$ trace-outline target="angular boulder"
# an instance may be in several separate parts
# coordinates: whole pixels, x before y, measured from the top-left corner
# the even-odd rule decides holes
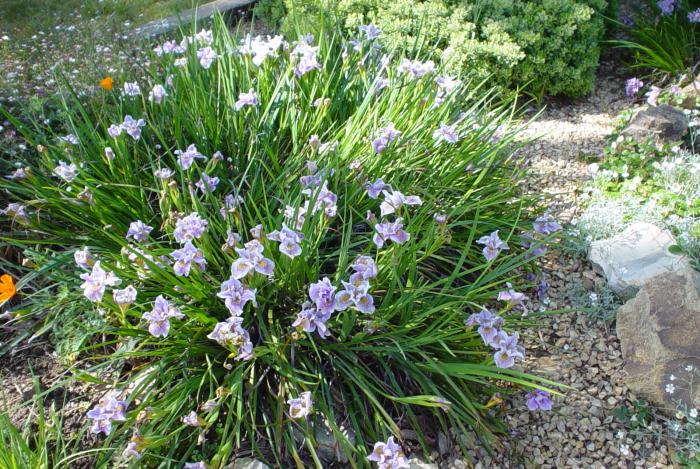
[[[661,274],[648,281],[640,290],[636,296],[619,308],[616,325],[617,334],[620,340],[627,385],[636,394],[655,404],[668,415],[675,413],[677,402],[682,401],[689,407],[695,407],[700,400],[700,388],[697,384],[700,367],[700,274],[690,268],[678,272]],[[691,387],[688,383],[694,376],[696,384]]]
[[[658,106],[651,106],[638,112],[632,119],[628,125],[620,134],[626,137],[630,137],[640,142],[652,139],[658,143],[668,143],[680,141],[686,134],[689,128],[689,122],[687,116],[680,110],[668,105],[660,105]]]
[[[624,298],[631,298],[646,281],[661,273],[683,270],[690,267],[686,256],[671,253],[668,249],[676,243],[675,239],[669,231],[661,229],[652,224],[644,222],[638,222],[630,225],[620,234],[612,238],[595,241],[591,244],[589,259],[595,268],[605,276],[611,289]]]

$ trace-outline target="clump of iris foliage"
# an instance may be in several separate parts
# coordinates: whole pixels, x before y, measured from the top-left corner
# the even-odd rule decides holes
[[[700,25],[700,0],[648,0],[635,4],[631,16],[622,17],[619,24],[626,37],[613,43],[626,49],[633,55],[629,68],[642,70],[656,76],[667,74],[678,75],[694,67],[700,58],[700,46],[698,32]]]
[[[373,443],[402,459],[403,429],[414,429],[424,450],[429,448],[426,433],[439,429],[474,430],[488,446],[504,428],[487,404],[493,394],[516,386],[539,387],[553,384],[514,369],[524,355],[517,332],[524,324],[517,307],[524,297],[516,292],[534,272],[532,263],[555,224],[527,222],[524,210],[534,205],[516,191],[523,174],[512,154],[513,102],[496,95],[485,83],[465,82],[442,74],[432,63],[384,56],[376,28],[364,27],[357,42],[348,42],[332,32],[286,41],[280,37],[236,39],[218,17],[215,27],[157,47],[149,64],[147,80],[116,79],[113,91],[97,90],[92,99],[65,98],[66,128],[58,134],[36,121],[31,126],[12,119],[36,154],[5,169],[0,187],[10,200],[1,213],[13,229],[1,239],[24,250],[24,268],[61,288],[61,299],[99,313],[102,321],[73,370],[76,377],[89,380],[102,399],[86,416],[86,425],[104,437],[101,449],[90,453],[96,467],[107,467],[119,458],[142,468],[204,461],[208,467],[221,467],[236,456],[254,454],[277,467],[322,465],[315,448],[321,428],[333,433],[339,459],[354,467],[369,467]],[[38,311],[31,302],[52,302],[45,289],[34,293],[20,280],[21,311]]]

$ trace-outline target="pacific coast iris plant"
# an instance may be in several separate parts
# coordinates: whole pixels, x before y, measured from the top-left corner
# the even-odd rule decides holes
[[[533,389],[553,384],[515,369],[525,355],[518,332],[527,297],[518,291],[557,225],[551,217],[528,222],[523,208],[532,204],[516,191],[522,174],[513,158],[512,103],[480,84],[445,76],[434,63],[390,57],[382,51],[380,31],[367,25],[351,43],[334,34],[286,40],[279,36],[235,38],[218,18],[214,30],[196,32],[179,42],[165,42],[154,51],[150,79],[128,80],[97,101],[66,97],[66,129],[57,135],[38,122],[31,127],[12,120],[37,152],[34,158],[7,168],[0,186],[13,199],[3,212],[13,231],[4,240],[25,249],[40,243],[55,258],[45,274],[69,284],[74,300],[101,311],[106,325],[85,354],[99,350],[90,368],[78,370],[108,396],[88,414],[93,429],[111,439],[94,457],[97,468],[121,457],[147,466],[164,462],[220,468],[236,454],[252,452],[277,467],[320,465],[316,439],[321,430],[333,434],[339,456],[353,466],[405,467],[401,429],[413,428],[424,451],[428,449],[425,427],[476,431],[485,445],[506,429],[487,409],[489,399],[505,381]]]

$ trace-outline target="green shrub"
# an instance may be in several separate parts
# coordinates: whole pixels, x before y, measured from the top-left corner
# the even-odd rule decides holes
[[[179,57],[167,52],[150,60],[148,81],[119,83],[114,92],[99,90],[92,101],[66,97],[66,135],[54,133],[38,121],[31,127],[12,119],[37,154],[19,167],[4,167],[0,187],[14,203],[1,211],[15,228],[1,240],[26,249],[41,249],[46,259],[37,270],[59,270],[76,306],[99,311],[104,324],[84,351],[95,365],[75,372],[82,379],[99,384],[95,390],[125,402],[93,416],[92,425],[113,424],[91,467],[112,467],[115,459],[141,456],[137,467],[180,467],[184,462],[206,460],[209,468],[223,467],[233,457],[254,453],[277,467],[319,467],[318,432],[331,431],[339,453],[353,467],[366,467],[373,443],[412,428],[426,451],[428,429],[473,429],[486,445],[505,429],[488,408],[489,398],[507,383],[533,388],[551,383],[494,362],[494,351],[519,356],[516,332],[522,325],[520,314],[507,314],[516,304],[497,301],[498,292],[527,286],[523,279],[540,244],[520,237],[534,228],[522,210],[534,203],[516,192],[523,175],[512,155],[512,102],[504,102],[481,82],[447,83],[426,65],[413,78],[382,58],[367,40],[354,49],[322,29],[315,47],[301,40],[285,49],[273,39],[237,42],[218,17],[213,37],[200,32]],[[464,322],[485,305],[505,318],[496,324],[512,341],[492,349],[484,344],[476,329]],[[342,306],[345,296],[318,298],[311,286],[325,283],[352,292],[353,306]],[[314,406],[309,415],[288,403],[308,392]],[[381,235],[388,222],[402,222],[409,237]],[[484,238],[497,232],[508,245],[484,252]],[[359,258],[377,269],[348,282]],[[75,253],[78,268],[61,263],[50,267],[51,251],[59,258]],[[380,178],[391,185],[375,199],[366,185]],[[229,286],[255,298],[239,307]],[[213,332],[230,326],[226,340]],[[253,60],[246,48],[259,52]]]
[[[388,46],[405,52],[419,49],[435,60],[442,60],[450,71],[469,71],[481,78],[490,76],[503,85],[523,88],[538,96],[546,93],[552,95],[580,96],[592,90],[600,51],[598,43],[604,32],[603,14],[607,4],[605,0],[552,0],[532,1],[502,0],[483,2],[472,0],[400,0],[389,2],[374,0],[343,0],[325,3],[314,0],[284,0],[290,24],[306,23],[311,27],[319,16],[326,15],[335,16],[348,34],[355,34],[359,25],[373,23],[383,31],[383,40]],[[266,12],[273,2],[267,1]]]

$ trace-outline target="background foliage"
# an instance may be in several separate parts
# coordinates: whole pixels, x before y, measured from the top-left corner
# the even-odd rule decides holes
[[[419,50],[434,60],[442,60],[449,70],[472,73],[481,78],[489,76],[504,85],[522,88],[534,95],[552,95],[581,96],[592,90],[600,52],[598,43],[604,33],[604,14],[611,14],[614,4],[609,8],[605,0],[482,1],[474,0],[401,0],[390,2],[375,0],[344,0],[328,3],[305,0],[269,0],[258,3],[257,10],[262,17],[274,18],[286,12],[288,25],[306,22],[311,28],[319,15],[329,15],[337,20],[346,31],[354,32],[358,25],[373,22],[384,32],[388,46],[406,51]]]

